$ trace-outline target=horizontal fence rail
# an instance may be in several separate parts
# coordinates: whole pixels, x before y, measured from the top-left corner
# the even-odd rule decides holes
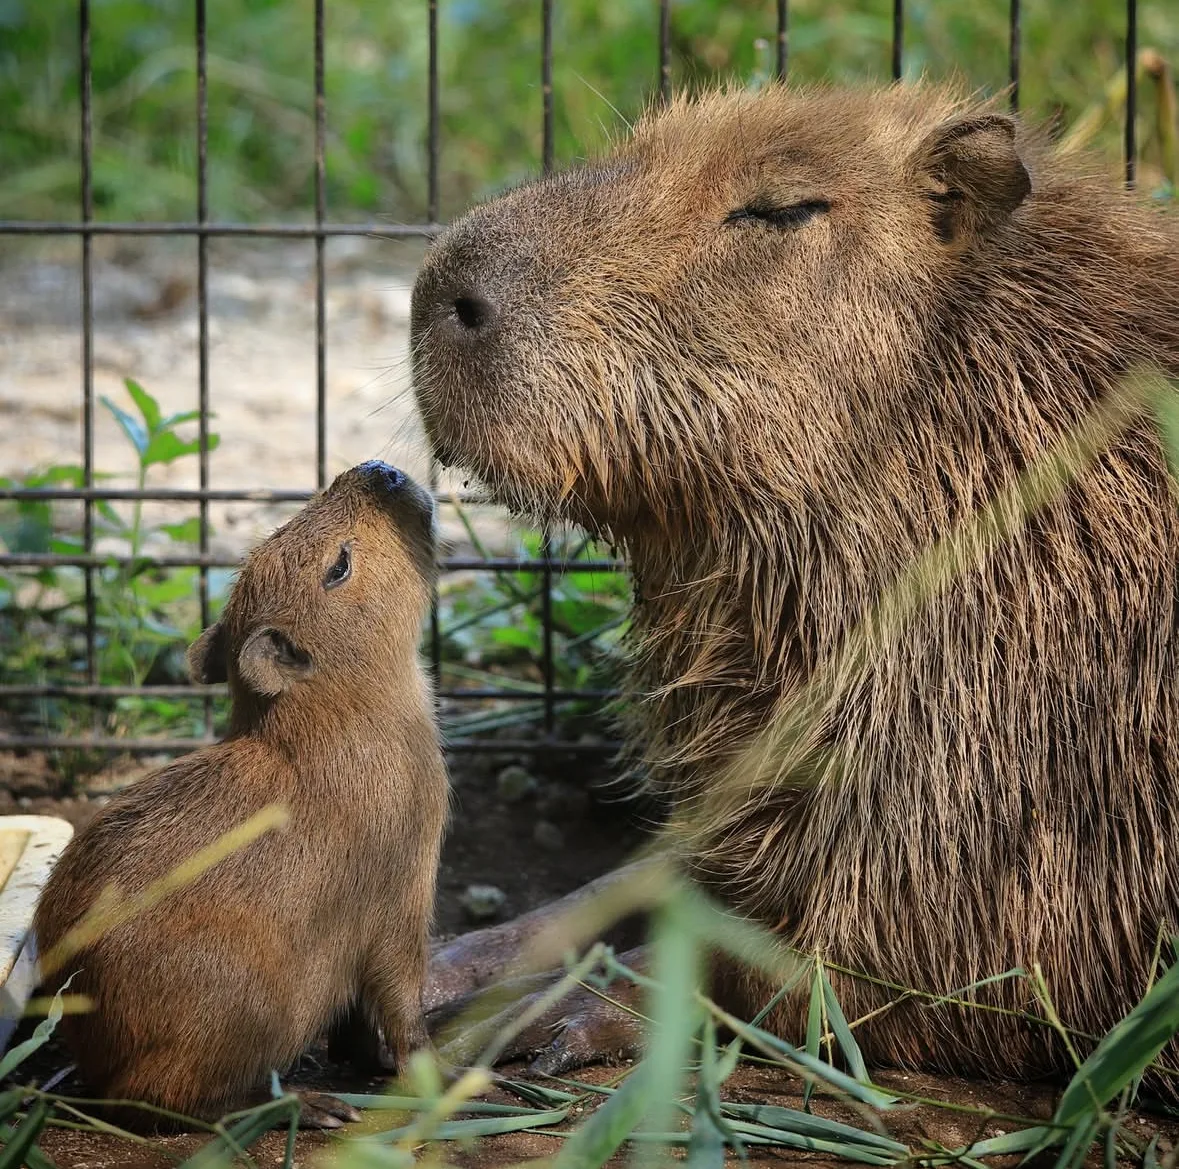
[[[213,733],[211,696],[224,693],[224,687],[199,688],[175,685],[118,686],[99,681],[96,573],[110,567],[196,568],[202,626],[210,617],[209,570],[234,568],[241,561],[210,551],[209,505],[216,503],[297,504],[311,497],[313,490],[280,488],[262,490],[218,489],[211,482],[208,427],[213,393],[209,364],[209,240],[223,238],[309,240],[314,246],[315,300],[315,485],[322,489],[327,479],[327,370],[325,241],[345,237],[403,240],[431,239],[443,229],[440,216],[439,0],[423,0],[427,36],[426,223],[328,223],[326,197],[325,0],[314,0],[314,197],[311,223],[221,222],[209,219],[207,0],[195,0],[196,160],[195,220],[182,222],[104,222],[95,218],[93,145],[92,0],[77,0],[80,135],[78,221],[0,220],[0,237],[77,237],[81,245],[81,487],[0,488],[0,502],[76,502],[82,508],[82,549],[76,553],[0,553],[0,569],[78,569],[84,577],[85,681],[0,684],[0,704],[20,700],[65,700],[90,704],[91,729],[74,734],[0,735],[0,749],[80,748],[114,752],[176,752],[209,742]],[[95,461],[93,242],[100,237],[188,237],[197,240],[198,397],[198,488],[138,489],[107,487],[97,484]],[[543,635],[539,665],[542,682],[532,687],[438,687],[438,697],[454,701],[498,700],[540,704],[542,736],[510,739],[452,735],[446,746],[453,752],[610,752],[617,745],[600,741],[564,741],[556,736],[556,705],[569,702],[604,703],[618,696],[612,689],[562,689],[555,683],[553,582],[562,573],[614,573],[625,569],[616,559],[571,560],[554,557],[551,533],[545,531],[539,557],[446,557],[439,561],[443,572],[527,572],[539,574]],[[190,555],[107,555],[97,547],[96,509],[114,502],[192,503],[199,508],[197,550]],[[125,738],[103,734],[99,717],[105,703],[136,698],[203,702],[205,734],[191,737]],[[539,72],[543,172],[554,166],[553,17],[557,0],[540,0]],[[1125,59],[1127,79],[1124,143],[1125,183],[1132,188],[1136,180],[1137,54],[1138,23],[1137,0],[1125,0]],[[656,49],[651,61],[655,94],[665,103],[672,94],[673,0],[660,0],[651,20]],[[1011,108],[1019,108],[1021,76],[1021,0],[1009,0],[1008,91]],[[790,17],[788,0],[777,0],[766,8],[774,23],[774,74],[788,76]],[[892,3],[889,62],[894,80],[904,76],[905,0],[878,0],[885,14]],[[435,679],[442,673],[442,630],[436,589],[432,599],[427,651]],[[477,493],[438,494],[437,466],[432,466],[429,480],[439,502],[486,503]]]

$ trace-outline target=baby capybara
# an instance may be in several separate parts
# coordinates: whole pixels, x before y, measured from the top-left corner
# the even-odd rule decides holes
[[[1151,980],[1158,940],[1179,924],[1179,511],[1158,435],[1146,411],[1137,411],[1067,490],[998,538],[975,539],[958,574],[900,627],[828,669],[908,565],[953,534],[1101,404],[1137,363],[1179,376],[1179,237],[1173,215],[1123,192],[1090,161],[1071,162],[1001,109],[928,85],[800,91],[772,84],[755,93],[715,92],[652,112],[610,156],[518,188],[466,214],[435,242],[415,285],[412,321],[416,393],[435,452],[480,477],[503,502],[544,518],[582,523],[626,552],[635,582],[628,736],[649,780],[672,798],[685,866],[738,910],[776,929],[794,948],[826,958],[866,1056],[879,1063],[1021,1077],[1071,1069],[1073,1061],[1024,979],[1009,978],[966,993],[992,1010],[923,1003],[884,984],[941,994],[1039,962],[1059,1014],[1083,1050],[1137,1002]],[[779,783],[718,801],[717,779],[768,722],[809,693],[818,719],[775,758]],[[747,1018],[774,988],[720,971],[716,993]],[[488,970],[471,946],[443,952],[432,981],[462,989],[462,969]],[[786,997],[769,1022],[795,1041],[805,1032],[805,992]]]
[[[188,1116],[208,1118],[267,1098],[271,1069],[281,1072],[334,1020],[340,1036],[356,1038],[363,1021],[374,1038],[363,1053],[401,1060],[424,1041],[421,1000],[438,859],[448,800],[447,780],[417,644],[434,570],[433,500],[400,471],[374,461],[346,472],[252,552],[234,583],[221,618],[194,643],[188,657],[196,681],[228,683],[233,708],[226,739],[195,752],[122,791],[66,848],[43,893],[34,922],[39,952],[44,956],[111,885],[130,898],[266,806],[281,803],[290,815],[285,829],[267,832],[149,910],[112,930],[66,963],[59,978],[78,971],[69,990],[91,996],[92,1011],[64,1017],[60,1027],[89,1087],[100,1096],[149,1103]],[[356,1114],[337,1100],[309,1093],[302,1098],[302,1122],[332,1128]]]

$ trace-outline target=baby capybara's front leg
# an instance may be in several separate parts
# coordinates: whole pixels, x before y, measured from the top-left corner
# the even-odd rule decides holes
[[[424,934],[418,939],[389,939],[375,957],[366,978],[365,1000],[369,1017],[380,1029],[380,1046],[377,1058],[383,1070],[404,1070],[409,1057],[416,1050],[430,1047],[423,1011],[423,993],[427,975],[428,944]]]

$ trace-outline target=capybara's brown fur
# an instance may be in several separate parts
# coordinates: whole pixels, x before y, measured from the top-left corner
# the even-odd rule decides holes
[[[1045,135],[938,86],[904,85],[887,89],[717,92],[650,114],[611,156],[514,190],[460,218],[433,247],[414,290],[415,389],[434,450],[479,476],[504,502],[534,515],[583,524],[623,549],[635,573],[634,662],[624,717],[648,775],[683,809],[698,805],[743,745],[832,661],[903,570],[994,498],[1102,401],[1137,362],[1179,375],[1179,239],[1172,219],[1055,155]],[[1145,991],[1160,935],[1179,926],[1179,510],[1153,423],[1140,412],[1072,486],[997,544],[975,547],[963,573],[900,628],[850,659],[821,706],[822,741],[804,783],[786,783],[717,814],[688,843],[687,862],[697,877],[803,950],[895,986],[942,993],[1039,962],[1061,1018],[1087,1036],[1105,1032]],[[1021,1077],[1067,1070],[1072,1061],[1051,1027],[1003,1013],[907,999],[856,1029],[867,1058],[879,1063]],[[849,1018],[884,1008],[900,991],[852,977],[836,979]],[[1012,977],[964,996],[1043,1018],[1027,980]],[[737,1011],[757,1009],[771,988],[731,977],[723,991]],[[785,1037],[800,1038],[806,1005],[792,998],[774,1016]]]
[[[233,706],[227,738],[189,755],[122,791],[66,848],[43,893],[34,922],[39,951],[45,957],[111,884],[131,898],[267,805],[282,804],[290,817],[284,828],[266,833],[148,911],[111,930],[61,967],[58,982],[77,970],[69,990],[92,997],[93,1011],[64,1017],[61,1028],[89,1087],[100,1096],[146,1102],[187,1116],[212,1117],[267,1097],[271,1069],[281,1072],[335,1019],[363,1017],[383,1033],[384,1051],[375,1040],[366,1053],[401,1059],[425,1041],[420,1005],[437,866],[449,794],[427,682],[417,658],[417,642],[434,572],[433,501],[406,476],[380,462],[349,470],[252,552],[231,590],[221,619],[194,643],[188,660],[197,681],[228,681]],[[331,1126],[352,1111],[331,1100],[305,1098],[303,1121]]]

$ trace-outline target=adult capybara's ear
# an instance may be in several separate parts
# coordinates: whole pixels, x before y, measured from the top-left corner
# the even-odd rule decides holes
[[[296,682],[311,675],[313,666],[310,656],[283,632],[272,627],[265,627],[252,633],[238,655],[238,669],[243,681],[259,694],[275,696],[287,689]]]
[[[1020,153],[1016,121],[1005,115],[995,114],[949,120],[938,127],[919,146],[915,160],[921,187],[933,205],[932,223],[943,244],[965,243],[971,235],[984,234],[1013,212],[1031,192],[1032,182]]]
[[[221,623],[217,622],[205,630],[189,648],[187,655],[187,663],[190,675],[195,683],[207,685],[227,682],[227,651],[225,631]]]

